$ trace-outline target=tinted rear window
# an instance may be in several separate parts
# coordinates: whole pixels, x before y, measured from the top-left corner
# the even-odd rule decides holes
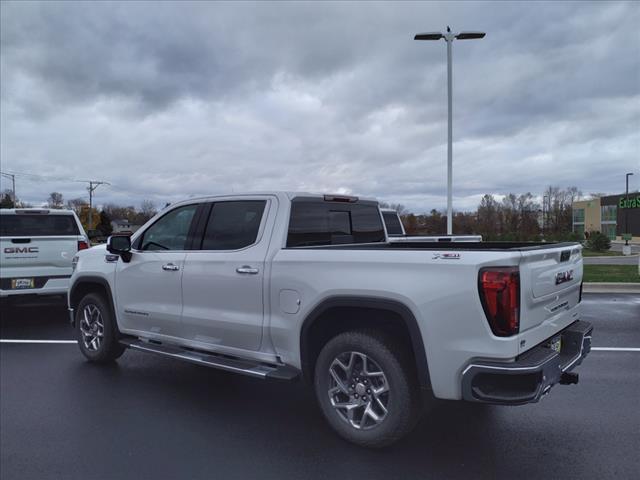
[[[202,245],[202,250],[237,250],[251,245],[256,242],[257,237],[266,202],[262,200],[256,201],[240,201],[218,202],[214,204],[207,224]]]
[[[388,235],[403,235],[402,226],[396,212],[382,212],[383,216]]]
[[[373,203],[351,203],[299,200],[293,200],[288,232],[287,247],[314,246],[361,243],[384,242],[385,236],[382,223],[377,205]]]
[[[19,214],[15,215],[0,215],[0,236],[26,236],[30,237],[45,236],[62,236],[79,235],[79,231],[74,217],[70,215],[27,214]]]

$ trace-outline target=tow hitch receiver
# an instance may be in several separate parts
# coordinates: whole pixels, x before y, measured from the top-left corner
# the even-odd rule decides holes
[[[574,372],[564,372],[561,377],[559,383],[563,385],[577,384],[579,380],[579,374]]]

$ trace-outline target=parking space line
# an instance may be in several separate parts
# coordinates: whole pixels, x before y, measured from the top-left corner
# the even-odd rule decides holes
[[[594,351],[611,351],[630,352],[640,352],[640,348],[628,347],[592,347],[591,350]]]
[[[35,340],[27,339],[0,339],[0,343],[17,344],[75,344],[78,342],[75,340],[39,340],[33,339]]]

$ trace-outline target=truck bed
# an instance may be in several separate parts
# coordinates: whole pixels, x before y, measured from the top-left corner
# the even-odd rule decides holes
[[[416,242],[396,243],[390,242],[388,243],[352,244],[336,245],[291,247],[289,248],[321,249],[373,250],[378,249],[430,250],[485,251],[526,251],[541,250],[562,247],[575,247],[581,245],[576,242],[462,242],[458,243],[454,242],[439,243],[435,242]]]

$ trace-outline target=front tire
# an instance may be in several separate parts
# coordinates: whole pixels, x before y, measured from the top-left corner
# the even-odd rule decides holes
[[[390,445],[409,433],[419,420],[420,398],[415,375],[410,361],[402,352],[407,350],[400,343],[375,331],[360,330],[342,333],[329,341],[322,350],[316,362],[314,384],[317,398],[324,416],[337,433],[349,441],[366,447],[382,447]]]
[[[114,361],[124,353],[126,348],[119,343],[119,333],[110,308],[103,296],[96,293],[91,293],[84,296],[78,305],[75,318],[76,328],[76,335],[79,347],[84,356],[91,362],[102,363]]]

